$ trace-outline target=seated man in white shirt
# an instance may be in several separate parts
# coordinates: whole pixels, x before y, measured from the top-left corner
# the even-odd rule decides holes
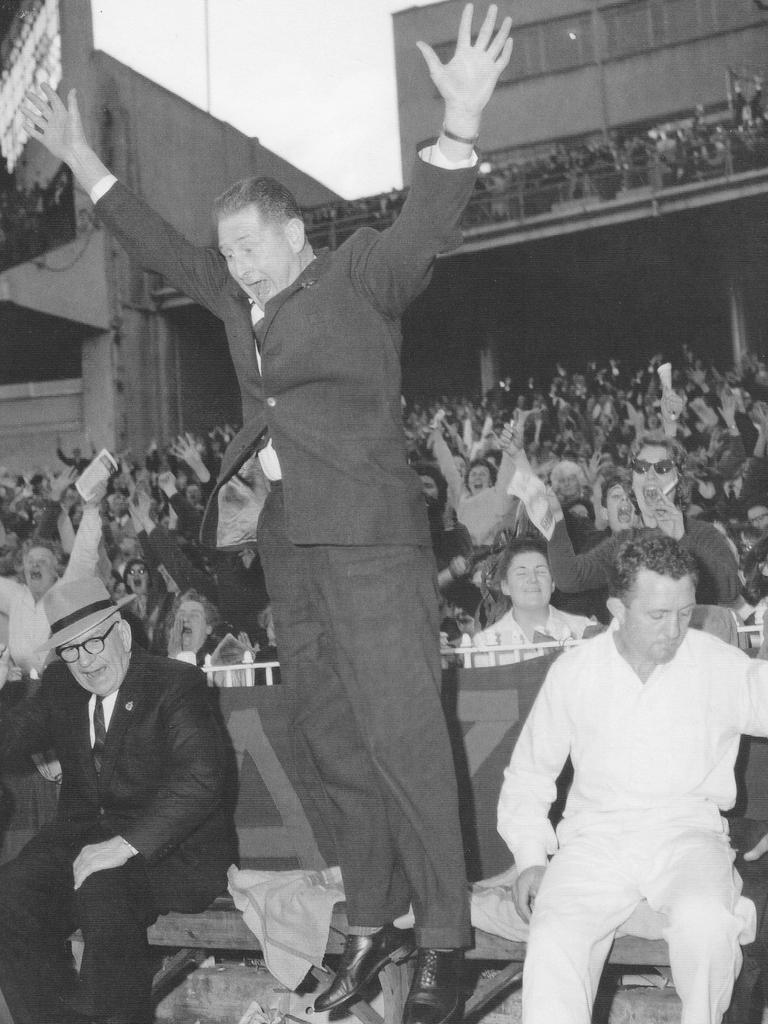
[[[498,829],[513,853],[519,874],[512,892],[518,912],[531,923],[523,983],[523,1021],[527,1024],[588,1024],[601,971],[615,933],[642,899],[664,916],[673,979],[683,1005],[682,1024],[716,1024],[723,1019],[742,960],[740,947],[755,935],[755,906],[743,897],[722,812],[732,807],[736,798],[734,767],[741,734],[768,734],[768,666],[708,634],[687,628],[695,603],[696,563],[677,541],[656,531],[637,531],[622,542],[615,557],[609,609],[614,617],[612,629],[564,653],[552,666],[522,731],[505,774],[498,809]],[[560,770],[569,754],[575,771],[564,814],[555,836],[547,816]],[[768,842],[749,852],[753,860]]]
[[[581,639],[587,629],[598,624],[589,618],[560,611],[551,605],[550,601],[554,587],[545,542],[533,537],[520,537],[513,540],[506,549],[496,573],[502,594],[509,600],[511,607],[501,617],[475,636],[475,645],[482,646],[533,644],[550,640],[564,641]],[[519,660],[517,652],[500,653],[496,657],[496,664],[506,664]],[[530,651],[523,654],[523,659],[537,656],[544,651]]]

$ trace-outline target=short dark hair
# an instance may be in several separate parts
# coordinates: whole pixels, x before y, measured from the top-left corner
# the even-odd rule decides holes
[[[437,465],[430,463],[412,463],[412,467],[420,477],[426,476],[433,480],[437,489],[438,495],[438,504],[442,511],[447,503],[447,481]]]
[[[491,486],[495,485],[497,477],[497,468],[489,458],[483,457],[477,457],[470,462],[466,471],[466,478],[468,479],[469,473],[473,468],[480,467],[486,468],[489,473]]]
[[[206,624],[211,627],[216,627],[221,621],[221,615],[217,606],[207,597],[199,591],[193,588],[190,588],[183,592],[178,594],[174,600],[169,615],[169,622],[172,623],[181,605],[186,601],[199,603],[203,608],[205,614]]]
[[[216,221],[239,212],[248,206],[256,206],[264,219],[273,222],[284,222],[295,218],[302,219],[301,210],[295,197],[287,188],[274,178],[252,176],[236,182],[213,200],[213,213]]]
[[[609,471],[603,476],[599,478],[600,482],[601,504],[605,507],[609,491],[616,485],[620,485],[628,496],[632,497],[632,480],[631,473],[626,469],[622,467],[618,467]]]
[[[695,586],[698,582],[698,571],[695,560],[691,553],[683,549],[677,541],[656,529],[638,529],[633,531],[619,544],[611,569],[609,584],[609,595],[624,600],[635,585],[641,570],[648,570],[675,580],[690,576]]]
[[[514,558],[523,553],[534,552],[542,555],[549,565],[547,545],[540,537],[529,535],[524,535],[512,539],[502,553],[495,574],[499,582],[503,581]]]

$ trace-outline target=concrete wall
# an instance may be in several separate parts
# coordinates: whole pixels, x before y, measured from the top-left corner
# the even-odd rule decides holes
[[[316,205],[339,197],[326,187],[226,123],[222,122],[101,52],[95,51],[91,58],[94,95],[98,97],[101,109],[92,111],[93,133],[103,157],[115,172],[192,241],[206,244],[212,240],[211,204],[214,197],[235,180],[254,174],[275,176],[294,192],[301,205]],[[107,113],[111,116],[111,127],[104,124]]]
[[[765,70],[768,21],[744,0],[746,27],[616,60],[606,59],[604,11],[617,5],[606,0],[498,0],[499,17],[509,14],[513,17],[513,32],[533,23],[590,14],[594,62],[577,68],[500,83],[484,115],[480,146],[486,152],[592,134],[644,120],[664,120],[683,111],[692,113],[696,105],[714,106],[726,104],[725,70],[730,67],[751,72]],[[415,43],[420,39],[436,46],[454,41],[464,0],[447,0],[432,5],[398,12],[393,18],[403,174],[407,182],[416,145],[438,132],[444,110]],[[478,28],[488,4],[476,4],[474,24]],[[513,48],[512,65],[518,58]]]
[[[82,380],[72,380],[0,386],[0,437],[2,444],[0,451],[0,463],[13,471],[27,471],[37,466],[51,466],[61,468],[55,454],[58,434],[63,438],[65,449],[71,444],[83,446],[84,426]]]
[[[162,443],[183,427],[202,427],[200,402],[191,402],[192,416],[185,415],[180,350],[185,341],[183,327],[158,311],[151,297],[160,280],[132,265],[115,241],[104,232],[93,230],[93,211],[89,198],[76,188],[75,204],[81,233],[61,257],[62,272],[47,275],[31,262],[0,276],[0,305],[5,300],[89,327],[82,346],[82,392],[77,416],[70,411],[60,422],[78,434],[86,423],[96,444],[140,453],[152,437]],[[206,245],[214,239],[210,212],[212,199],[234,180],[253,174],[274,175],[293,190],[301,204],[311,206],[337,198],[335,193],[247,136],[93,48],[90,0],[60,0],[63,79],[60,93],[76,88],[87,136],[106,164],[191,240]],[[58,170],[58,163],[33,140],[26,147],[15,174],[21,187],[47,183]],[[50,431],[43,423],[36,403],[22,414],[23,422],[40,424],[40,446],[35,452],[31,440],[24,457],[44,458],[50,447]],[[215,395],[216,381],[208,375],[212,409],[232,408],[233,375],[222,374],[219,386],[227,389],[227,395]],[[224,362],[229,360],[222,328],[214,323],[211,343]],[[0,463],[13,438],[0,418]],[[182,369],[193,380],[205,372],[187,360]],[[15,398],[17,411],[25,399]]]

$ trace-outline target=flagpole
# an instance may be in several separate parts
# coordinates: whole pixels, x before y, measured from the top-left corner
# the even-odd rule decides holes
[[[211,111],[211,85],[210,62],[210,47],[209,24],[209,0],[203,0],[204,10],[205,60],[206,94],[206,109],[209,114]]]

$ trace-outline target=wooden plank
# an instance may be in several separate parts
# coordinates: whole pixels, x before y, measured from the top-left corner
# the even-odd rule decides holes
[[[363,1024],[384,1024],[384,1019],[366,1001],[358,1001],[351,1004],[349,1008],[350,1012]]]
[[[261,948],[257,938],[245,923],[240,912],[234,909],[217,909],[213,908],[197,914],[187,914],[174,912],[161,916],[148,930],[148,942],[154,946],[187,947],[217,949],[236,949],[246,951],[257,951]],[[342,912],[334,912],[326,952],[336,954],[342,951],[346,933],[346,918]]]
[[[171,913],[163,916],[147,930],[150,945],[220,949],[260,950],[260,946],[256,937],[245,924],[239,912],[235,910],[210,909],[199,914]],[[623,936],[615,941],[609,959],[610,964],[644,964],[650,966],[667,966],[669,962],[668,946],[664,940],[649,940],[631,936]],[[467,951],[467,959],[521,962],[525,959],[525,943],[512,941],[475,928],[473,948]],[[329,955],[342,952],[346,931],[346,919],[342,912],[334,912],[327,948]]]
[[[385,1024],[401,1024],[405,1003],[409,990],[412,971],[409,961],[397,964],[389,963],[382,970],[379,975],[379,979],[384,997]]]
[[[521,963],[511,963],[488,981],[480,986],[468,1001],[465,1007],[464,1018],[470,1017],[482,1009],[493,1000],[522,979],[523,968]]]
[[[622,936],[614,942],[608,962],[616,964],[633,964],[653,966],[669,966],[669,954],[667,944],[664,940],[652,940],[629,936]],[[478,960],[524,961],[525,955],[525,943],[512,941],[475,928],[474,933],[475,942],[473,948],[467,951],[467,958]]]

